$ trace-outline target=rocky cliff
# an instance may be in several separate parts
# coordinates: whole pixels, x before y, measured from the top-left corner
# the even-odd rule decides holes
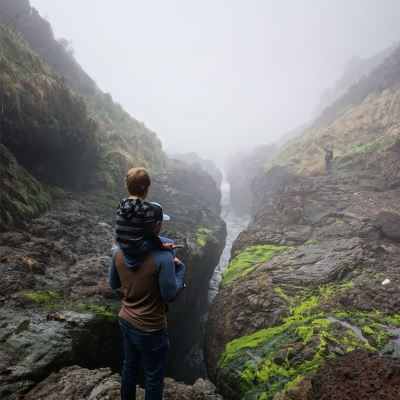
[[[122,293],[112,291],[107,284],[107,273],[113,238],[114,213],[119,199],[126,195],[123,185],[124,173],[133,166],[146,166],[152,173],[151,199],[161,203],[173,220],[163,233],[185,246],[178,256],[187,264],[186,289],[181,299],[173,305],[169,316],[172,348],[168,371],[170,375],[193,382],[205,373],[202,354],[203,322],[207,307],[208,282],[225,242],[225,225],[219,216],[221,194],[212,178],[206,172],[167,160],[156,135],[130,116],[106,94],[102,93],[76,62],[62,41],[55,41],[50,27],[25,0],[1,1],[0,7],[1,73],[0,78],[1,142],[0,146],[1,164],[0,303],[0,399],[17,399],[30,390],[29,398],[44,399],[43,391],[56,394],[57,399],[108,398],[115,395],[118,382],[113,376],[113,391],[101,397],[102,384],[122,367],[121,341],[116,321]],[[218,398],[210,382],[198,381],[191,387],[168,380],[169,398]],[[71,380],[53,379],[61,368]],[[42,379],[46,382],[33,389]],[[76,371],[71,366],[76,364],[80,366]]]
[[[216,165],[213,160],[209,159],[204,159],[194,152],[188,152],[190,153],[177,154],[173,154],[169,155],[171,159],[179,160],[184,163],[197,169],[199,168],[202,169],[210,175],[214,180],[218,189],[221,185],[223,178],[222,172],[220,170]]]
[[[268,162],[253,183],[253,216],[249,227],[240,234],[233,247],[231,261],[224,273],[220,289],[211,310],[206,333],[206,359],[210,375],[226,399],[299,399],[400,399],[398,360],[400,356],[400,304],[399,300],[400,230],[400,61],[398,48],[385,62],[351,89],[293,142],[288,144]],[[333,172],[329,174],[325,171],[323,146],[334,150]]]

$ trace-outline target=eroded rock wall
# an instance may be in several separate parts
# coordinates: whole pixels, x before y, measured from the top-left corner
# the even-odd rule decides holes
[[[366,186],[356,186],[352,178],[347,180],[342,176],[293,176],[280,168],[276,168],[259,177],[258,210],[248,228],[240,234],[234,246],[230,266],[224,273],[221,289],[212,306],[206,334],[206,356],[208,371],[222,393],[228,399],[272,398],[282,390],[292,388],[305,376],[313,373],[329,359],[357,349],[399,357],[400,302],[397,294],[400,289],[399,272],[400,244],[393,232],[399,230],[400,226],[393,227],[400,213],[400,189],[387,189],[383,191],[372,191]],[[382,281],[388,278],[391,284],[383,286]]]

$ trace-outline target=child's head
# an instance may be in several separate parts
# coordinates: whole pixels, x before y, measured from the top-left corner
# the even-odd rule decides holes
[[[146,169],[138,167],[140,168],[134,168],[130,169],[126,175],[126,185],[129,192],[131,196],[136,196],[141,198],[145,198],[147,196],[148,192],[151,182],[150,176]]]

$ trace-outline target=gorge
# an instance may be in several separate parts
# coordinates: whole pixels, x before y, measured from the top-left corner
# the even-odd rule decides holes
[[[398,400],[400,396],[400,47],[394,47],[379,56],[380,63],[365,76],[351,83],[313,120],[282,145],[266,144],[230,156],[223,174],[211,160],[204,160],[195,153],[166,155],[156,134],[131,116],[106,93],[102,92],[60,41],[55,40],[50,24],[25,0],[5,0],[0,3],[1,166],[0,277],[0,398],[7,400],[118,400],[122,359],[121,338],[116,322],[122,294],[109,288],[106,278],[112,249],[115,212],[118,201],[126,195],[122,177],[131,166],[146,166],[152,176],[149,198],[162,204],[172,221],[164,223],[162,233],[184,247],[176,252],[186,265],[186,287],[178,300],[170,305],[168,320],[171,348],[167,365],[165,400]],[[325,148],[333,149],[332,171],[326,169]],[[144,399],[143,389],[138,388],[138,399]]]

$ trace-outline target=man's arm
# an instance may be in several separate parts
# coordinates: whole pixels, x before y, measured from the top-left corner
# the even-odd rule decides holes
[[[120,251],[119,247],[117,247],[113,252],[110,264],[109,271],[109,284],[112,289],[117,289],[121,287],[121,282],[118,273],[115,263],[116,255],[118,251]]]
[[[166,251],[158,251],[153,253],[153,255],[159,274],[159,283],[161,295],[164,300],[168,302],[172,302],[177,298],[181,291],[183,287],[185,270],[185,265],[181,262],[179,266],[175,266],[174,259],[171,253]]]

